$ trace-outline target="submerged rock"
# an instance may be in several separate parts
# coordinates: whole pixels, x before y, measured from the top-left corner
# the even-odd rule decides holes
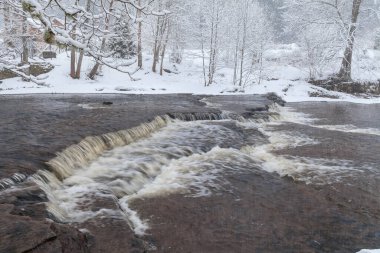
[[[275,103],[279,104],[281,106],[285,106],[286,102],[279,96],[275,93],[268,93],[266,97],[269,100],[273,101]]]

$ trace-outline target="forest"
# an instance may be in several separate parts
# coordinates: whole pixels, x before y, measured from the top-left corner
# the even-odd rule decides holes
[[[0,68],[4,70],[1,79],[6,79],[7,75],[22,77],[23,81],[30,81],[38,86],[50,86],[59,80],[55,73],[47,74],[33,73],[33,66],[49,62],[50,55],[60,59],[57,63],[50,61],[51,65],[59,65],[65,72],[64,83],[73,79],[86,80],[83,85],[91,81],[129,83],[124,87],[115,87],[115,90],[131,89],[137,92],[136,81],[141,92],[150,83],[165,75],[176,76],[171,82],[178,82],[178,91],[186,91],[182,83],[189,82],[197,85],[197,90],[216,85],[223,85],[222,91],[249,92],[254,85],[259,90],[260,85],[281,79],[289,81],[302,80],[305,85],[331,80],[335,83],[361,83],[378,84],[380,69],[378,62],[380,58],[380,3],[375,0],[243,0],[226,1],[220,0],[198,0],[192,1],[176,0],[3,0],[1,5],[0,46]],[[160,88],[165,89],[166,78]],[[15,88],[9,83],[8,91]]]

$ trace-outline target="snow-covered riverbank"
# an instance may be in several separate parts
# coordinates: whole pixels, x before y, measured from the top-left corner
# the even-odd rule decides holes
[[[265,94],[271,92],[275,92],[287,102],[316,101],[345,101],[359,103],[380,103],[380,97],[374,98],[357,97],[342,93],[330,91],[312,85],[307,82],[307,70],[280,63],[268,64],[262,71],[261,80],[254,78],[243,87],[232,85],[233,70],[229,68],[222,68],[218,70],[215,83],[207,87],[204,85],[201,59],[197,52],[187,51],[183,63],[179,65],[174,65],[167,62],[166,67],[172,73],[166,73],[162,76],[156,73],[152,73],[150,69],[151,60],[148,56],[144,61],[145,67],[132,76],[138,81],[133,81],[125,74],[104,66],[101,76],[94,80],[89,80],[84,73],[89,71],[94,62],[87,57],[84,62],[82,78],[78,80],[72,79],[69,75],[70,57],[65,53],[59,54],[57,59],[49,60],[56,68],[46,76],[45,82],[49,86],[40,86],[31,82],[24,82],[19,78],[5,79],[0,86],[0,94],[19,94],[52,93],[78,94],[89,93],[101,94],[105,93],[128,94],[157,94],[180,93],[217,95]],[[285,52],[281,52],[275,57],[282,57]],[[268,55],[269,59],[274,55]]]

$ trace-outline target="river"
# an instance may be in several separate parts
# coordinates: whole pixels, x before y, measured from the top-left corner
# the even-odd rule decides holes
[[[283,107],[264,96],[240,96],[142,95],[114,96],[35,95],[6,97],[1,97],[0,152],[0,209],[2,216],[0,252],[356,252],[364,248],[380,248],[380,122],[379,105],[368,105],[345,103],[291,103]]]

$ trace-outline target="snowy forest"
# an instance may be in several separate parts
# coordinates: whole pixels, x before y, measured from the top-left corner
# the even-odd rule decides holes
[[[151,91],[192,92],[253,92],[282,91],[298,85],[299,89],[312,94],[314,88],[309,87],[309,82],[332,79],[344,82],[377,83],[380,78],[380,3],[375,0],[243,0],[226,1],[218,0],[66,0],[2,0],[0,26],[0,67],[3,71],[0,78],[5,80],[2,89],[9,91],[27,86],[25,93],[33,88],[47,89],[55,86],[58,92],[69,92],[67,83],[76,83],[71,89],[91,86],[91,90],[100,92],[105,90],[141,92]],[[41,71],[37,66],[44,66]],[[9,76],[18,78],[5,79]]]

